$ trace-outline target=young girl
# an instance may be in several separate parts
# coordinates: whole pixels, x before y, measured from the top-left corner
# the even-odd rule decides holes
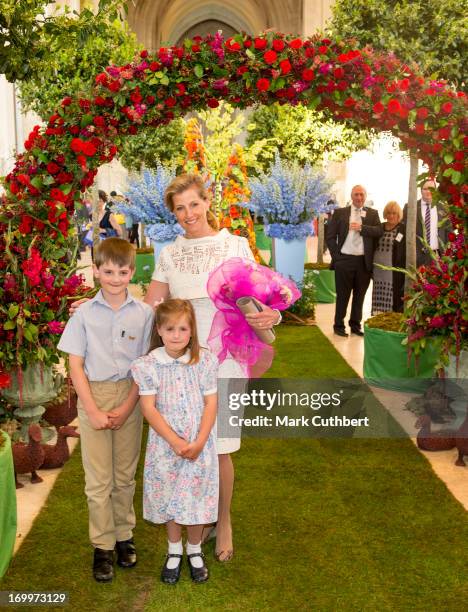
[[[179,580],[182,562],[182,526],[186,524],[188,540],[186,548],[191,577],[194,582],[204,582],[209,578],[201,549],[201,538],[203,525],[217,521],[218,492],[218,463],[214,427],[217,409],[217,359],[208,351],[199,347],[194,312],[190,302],[180,299],[170,299],[158,306],[150,352],[132,363],[132,376],[139,387],[141,409],[150,426],[144,469],[144,518],[156,524],[166,523],[169,549],[160,579],[167,584],[174,584]]]

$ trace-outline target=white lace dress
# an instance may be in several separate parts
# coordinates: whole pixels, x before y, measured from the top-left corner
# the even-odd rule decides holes
[[[163,248],[159,258],[152,279],[169,284],[170,297],[190,300],[195,311],[199,341],[201,346],[208,348],[207,341],[216,309],[207,293],[206,286],[210,272],[224,261],[233,257],[239,257],[255,260],[249,247],[247,239],[230,234],[226,228],[215,235],[194,239],[188,239],[183,236],[179,236],[174,243]],[[241,365],[231,358],[227,358],[219,367],[218,377],[223,379],[232,378],[243,378],[247,375]],[[240,436],[235,438],[217,438],[217,444],[218,454],[224,454],[234,452],[240,448]],[[227,398],[222,392],[225,388],[224,384],[218,396],[218,413],[228,410]]]

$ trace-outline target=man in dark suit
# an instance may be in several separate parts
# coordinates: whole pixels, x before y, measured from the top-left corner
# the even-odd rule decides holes
[[[416,263],[417,267],[430,264],[433,254],[437,253],[440,247],[439,240],[444,243],[447,242],[447,220],[442,210],[432,204],[432,192],[436,187],[435,181],[429,180],[423,184],[421,191],[421,198],[417,202],[416,227]],[[403,213],[403,221],[407,226],[407,205],[405,205]],[[424,236],[429,246],[426,246],[421,240]]]
[[[335,334],[346,337],[344,321],[351,293],[353,294],[351,313],[349,324],[352,333],[362,336],[361,323],[363,302],[371,278],[375,240],[381,236],[383,231],[377,211],[364,206],[367,194],[365,189],[360,185],[355,185],[351,192],[352,206],[336,209],[327,226],[326,242],[332,258],[331,269],[335,269],[336,295],[337,293],[334,326]]]

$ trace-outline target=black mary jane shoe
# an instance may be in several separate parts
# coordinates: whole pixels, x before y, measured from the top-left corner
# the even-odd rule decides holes
[[[108,582],[112,581],[114,574],[113,566],[114,560],[114,551],[97,548],[94,549],[93,572],[94,579],[99,582]]]
[[[179,580],[181,572],[182,560],[182,554],[167,554],[165,562],[161,572],[161,581],[166,584],[176,584]],[[180,559],[179,563],[176,568],[170,570],[167,566],[167,563],[170,558],[178,558]]]
[[[191,578],[194,583],[202,583],[207,581],[209,577],[208,569],[205,564],[204,559],[204,554],[200,552],[201,553],[196,553],[188,555],[187,558],[190,570]],[[203,562],[203,567],[194,567],[190,560],[195,557],[200,557]]]
[[[117,541],[115,548],[117,555],[117,563],[120,567],[125,568],[131,568],[136,565],[137,561],[136,549],[134,544],[133,537],[128,540],[124,541]]]

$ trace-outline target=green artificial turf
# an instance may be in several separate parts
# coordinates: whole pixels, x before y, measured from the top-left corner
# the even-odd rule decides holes
[[[75,452],[61,473],[47,503],[0,584],[1,590],[66,590],[71,595],[68,609],[84,611],[105,610],[121,611],[298,610],[351,611],[462,610],[468,599],[466,575],[468,530],[467,514],[433,473],[427,461],[408,440],[244,439],[241,451],[235,455],[236,487],[233,505],[235,556],[231,562],[223,565],[213,561],[213,542],[206,549],[211,576],[208,584],[192,585],[185,565],[180,583],[173,588],[159,583],[160,569],[166,550],[165,528],[148,524],[139,518],[135,534],[139,555],[139,565],[131,570],[116,569],[116,579],[109,585],[98,584],[90,577],[92,552],[87,538],[87,514],[79,452]],[[270,376],[349,378],[356,376],[317,328],[282,328],[278,331],[277,356]],[[141,518],[141,464],[136,499],[137,516]]]

